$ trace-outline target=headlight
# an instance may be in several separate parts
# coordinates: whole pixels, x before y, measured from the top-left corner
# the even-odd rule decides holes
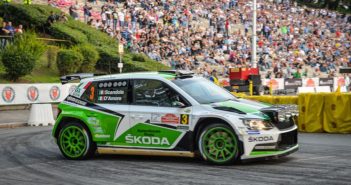
[[[283,122],[290,119],[290,117],[298,116],[298,110],[297,105],[285,105],[285,107],[284,105],[280,111],[279,109],[278,116],[278,120],[281,122]]]
[[[245,119],[244,118],[243,123],[248,129],[253,130],[268,130],[273,128],[273,127],[270,122],[264,120],[256,119]]]

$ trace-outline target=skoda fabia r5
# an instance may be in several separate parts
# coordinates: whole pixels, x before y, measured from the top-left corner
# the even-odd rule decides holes
[[[228,164],[236,161],[284,156],[298,150],[297,135],[297,127],[294,122],[297,107],[287,106],[272,106],[235,97],[229,92],[206,79],[183,71],[161,71],[157,72],[130,73],[92,77],[83,79],[84,75],[61,77],[62,82],[66,82],[76,77],[82,79],[77,88],[58,106],[59,112],[58,117],[52,133],[63,155],[69,159],[87,159],[96,153],[103,154],[117,154],[194,157],[200,156],[205,160],[217,164]]]

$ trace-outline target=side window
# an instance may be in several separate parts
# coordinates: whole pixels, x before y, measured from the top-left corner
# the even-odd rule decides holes
[[[92,82],[94,83],[91,83],[87,89],[86,89],[84,93],[81,97],[81,99],[86,100],[86,101],[95,103],[96,101],[96,82]]]
[[[156,80],[146,80],[142,79],[144,80],[134,80],[133,90],[134,104],[139,105],[159,106],[164,107],[178,107],[177,102],[185,103],[182,100],[180,95],[163,82]]]
[[[127,104],[128,102],[128,80],[112,80],[110,81],[102,81],[96,82],[96,89],[95,87],[96,95],[96,103],[113,104]]]

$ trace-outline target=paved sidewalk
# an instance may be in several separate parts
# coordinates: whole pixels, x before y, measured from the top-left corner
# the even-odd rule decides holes
[[[23,110],[0,110],[0,128],[9,128],[13,127],[24,126],[26,125],[29,118],[30,112],[31,111],[28,109]],[[56,118],[57,113],[57,109],[55,108],[53,109],[54,117]]]
[[[5,111],[0,111],[0,124],[9,123],[26,123],[28,120],[30,112],[29,110],[9,110]]]

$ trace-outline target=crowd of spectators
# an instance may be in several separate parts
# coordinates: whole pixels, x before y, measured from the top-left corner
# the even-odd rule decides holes
[[[17,34],[22,34],[23,32],[23,26],[21,25],[16,26],[18,27],[14,27],[12,24],[12,22],[7,22],[3,21],[2,24],[0,28],[0,48],[4,48],[7,44],[13,41],[13,37]]]
[[[98,11],[99,15],[94,12],[97,3],[95,0],[82,6],[77,2],[70,6],[69,11],[71,16],[77,20],[82,13],[85,22],[105,32],[122,43],[133,52],[144,53],[153,59],[164,63],[175,69],[195,70],[205,75],[209,74],[216,68],[219,74],[227,75],[229,67],[251,67],[251,52],[252,18],[252,6],[250,2],[245,0],[135,0],[99,2],[101,6]],[[257,52],[258,66],[267,78],[275,77],[294,78],[308,77],[335,76],[339,66],[351,66],[351,16],[323,9],[313,9],[299,6],[286,0],[272,0],[268,1],[258,0],[257,23]]]

